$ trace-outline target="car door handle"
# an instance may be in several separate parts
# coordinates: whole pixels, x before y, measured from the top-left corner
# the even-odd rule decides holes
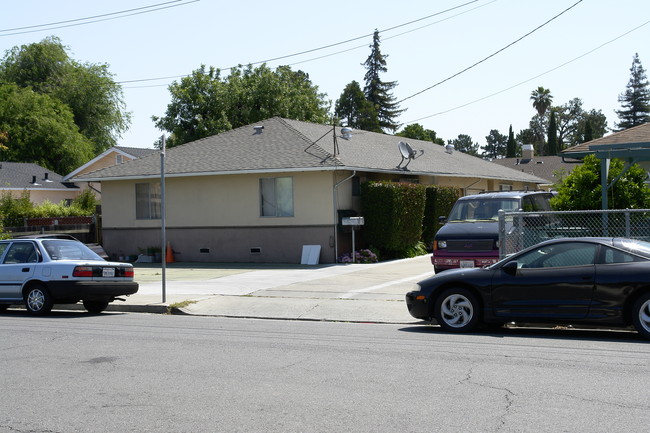
[[[22,272],[29,272],[30,270],[30,268],[28,267],[24,268],[22,268]]]

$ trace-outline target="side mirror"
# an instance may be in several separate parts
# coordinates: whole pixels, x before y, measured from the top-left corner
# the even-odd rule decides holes
[[[446,222],[447,218],[446,216],[440,216],[438,217],[438,221],[440,224],[444,224]]]
[[[518,267],[518,263],[515,261],[511,261],[503,265],[501,269],[506,273],[513,276],[516,275]]]

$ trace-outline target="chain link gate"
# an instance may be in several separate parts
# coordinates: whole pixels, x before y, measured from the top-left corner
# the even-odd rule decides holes
[[[571,237],[624,237],[650,241],[650,209],[639,210],[594,210],[572,211],[526,212],[511,212],[499,211],[499,256],[503,258],[523,249],[548,239]]]

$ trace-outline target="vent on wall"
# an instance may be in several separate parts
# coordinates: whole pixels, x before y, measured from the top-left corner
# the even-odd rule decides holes
[[[250,250],[250,254],[261,254],[261,247],[251,247]]]
[[[208,248],[201,248],[200,251],[200,253],[210,253],[210,249]]]

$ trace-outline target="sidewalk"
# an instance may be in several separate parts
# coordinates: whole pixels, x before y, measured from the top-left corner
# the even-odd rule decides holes
[[[416,282],[433,274],[430,257],[426,256],[373,264],[321,265],[314,266],[296,265],[219,264],[175,263],[167,265],[165,299],[163,303],[161,264],[136,265],[135,278],[140,285],[138,293],[127,298],[125,302],[116,301],[110,304],[107,311],[164,313],[171,309],[176,313],[211,316],[303,320],[387,323],[413,323],[418,321],[408,314],[404,300],[405,293],[410,290]],[[79,303],[75,308],[84,309]]]

